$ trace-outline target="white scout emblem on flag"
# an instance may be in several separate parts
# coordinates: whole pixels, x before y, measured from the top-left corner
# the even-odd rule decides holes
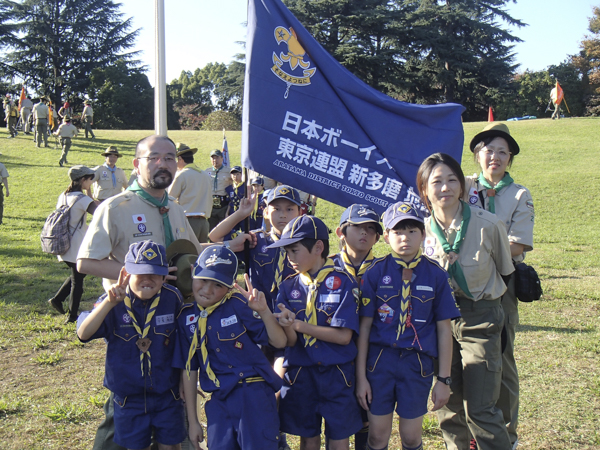
[[[285,55],[282,51],[279,56],[273,51],[273,61],[274,65],[271,69],[276,76],[287,84],[287,88],[283,98],[288,97],[290,87],[293,85],[300,86],[306,86],[311,84],[310,79],[316,71],[316,68],[310,68],[310,62],[303,59],[306,54],[304,49],[298,40],[295,32],[291,26],[289,30],[279,25],[274,31],[274,35],[278,45],[284,42],[287,44],[288,51]],[[288,63],[293,72],[299,65],[303,71],[303,76],[292,75],[281,69],[285,61]]]

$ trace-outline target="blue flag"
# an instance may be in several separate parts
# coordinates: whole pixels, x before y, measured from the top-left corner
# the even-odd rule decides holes
[[[250,0],[248,8],[248,32],[243,116],[242,163],[245,167],[342,206],[360,203],[368,204],[380,213],[396,201],[419,201],[416,186],[416,173],[423,159],[436,152],[448,153],[460,162],[463,148],[462,105],[446,104],[432,106],[414,105],[398,101],[371,88],[339,64],[304,28],[280,0]]]

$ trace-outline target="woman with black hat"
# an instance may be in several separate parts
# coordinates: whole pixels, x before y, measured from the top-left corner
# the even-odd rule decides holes
[[[495,214],[506,225],[512,258],[515,264],[522,262],[526,252],[533,250],[534,205],[529,190],[520,184],[516,184],[507,170],[512,164],[514,158],[520,151],[519,145],[511,135],[506,124],[494,122],[473,138],[470,145],[475,161],[481,168],[481,174],[466,178],[467,190],[466,200],[473,206],[477,206]],[[508,283],[508,288],[501,300],[505,315],[504,327],[507,339],[502,361],[502,384],[497,406],[502,410],[513,448],[517,446],[517,433],[519,393],[519,381],[514,352],[515,330],[519,320],[517,299],[515,295],[514,275]]]
[[[79,306],[83,292],[83,281],[86,275],[77,271],[77,254],[86,231],[88,227],[86,221],[87,213],[93,214],[97,206],[93,199],[82,193],[90,188],[96,173],[91,169],[82,165],[74,165],[68,172],[71,182],[65,191],[58,197],[57,209],[64,205],[71,206],[69,225],[69,230],[72,234],[69,249],[65,254],[57,256],[59,261],[64,261],[71,270],[71,275],[64,282],[58,291],[48,302],[50,306],[60,313],[65,314],[63,303],[69,296],[69,315],[65,323],[75,322],[77,320]]]

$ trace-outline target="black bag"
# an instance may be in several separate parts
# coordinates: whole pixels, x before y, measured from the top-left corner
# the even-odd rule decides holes
[[[515,292],[518,299],[523,302],[531,302],[535,300],[539,300],[543,292],[541,285],[541,282],[537,273],[534,268],[522,262],[515,265],[515,270],[514,274],[515,278]]]

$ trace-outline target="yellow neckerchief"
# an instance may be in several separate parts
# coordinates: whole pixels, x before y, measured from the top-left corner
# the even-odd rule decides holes
[[[151,322],[160,301],[161,290],[156,294],[146,315],[143,330],[141,329],[133,312],[132,307],[132,301],[129,287],[128,286],[124,302],[125,307],[128,314],[132,320],[132,323],[140,339],[146,339],[150,329]],[[144,376],[144,369],[143,365],[144,355],[147,355],[148,361],[148,372],[151,373],[151,354],[148,347],[148,351],[144,352],[140,349],[140,363],[142,376]]]
[[[300,273],[299,275],[300,279],[309,289],[309,295],[308,293],[305,313],[305,322],[313,325],[317,325],[317,317],[316,302],[317,292],[320,285],[331,272],[335,270],[333,259],[328,258],[323,266],[318,273],[316,278],[313,280],[308,272]],[[308,334],[304,334],[305,346],[313,346],[317,339]]]
[[[203,365],[206,372],[210,380],[219,388],[220,384],[213,371],[208,360],[208,352],[206,344],[206,333],[208,316],[233,295],[235,290],[231,289],[220,301],[206,308],[204,308],[198,305],[200,312],[188,354],[188,358],[185,366],[188,378],[190,379],[191,361],[195,354],[198,347],[198,329],[200,332],[200,347]]]
[[[358,273],[356,273],[355,268],[351,261],[349,256],[347,253],[347,246],[345,243],[340,253],[346,271],[350,274],[357,280],[364,275],[365,271],[369,268],[374,259],[372,249],[371,249],[366,257],[361,264],[359,268]]]
[[[396,253],[392,251],[394,261],[403,268],[402,275],[403,284],[402,286],[401,309],[398,328],[397,339],[405,330],[409,310],[411,295],[411,284],[413,269],[417,266],[421,259],[422,251],[420,248],[415,257],[411,262],[407,263],[400,258]]]
[[[256,196],[255,201],[254,208],[251,214],[251,218],[254,220],[256,220],[257,213],[258,211],[259,201],[259,197],[261,197],[261,193],[257,193]]]
[[[284,266],[286,257],[286,253],[283,247],[277,247],[278,253],[277,258],[277,262],[275,267],[274,280],[271,290],[272,294],[277,289],[282,281]],[[279,241],[280,238],[273,230],[269,233],[274,242]]]

